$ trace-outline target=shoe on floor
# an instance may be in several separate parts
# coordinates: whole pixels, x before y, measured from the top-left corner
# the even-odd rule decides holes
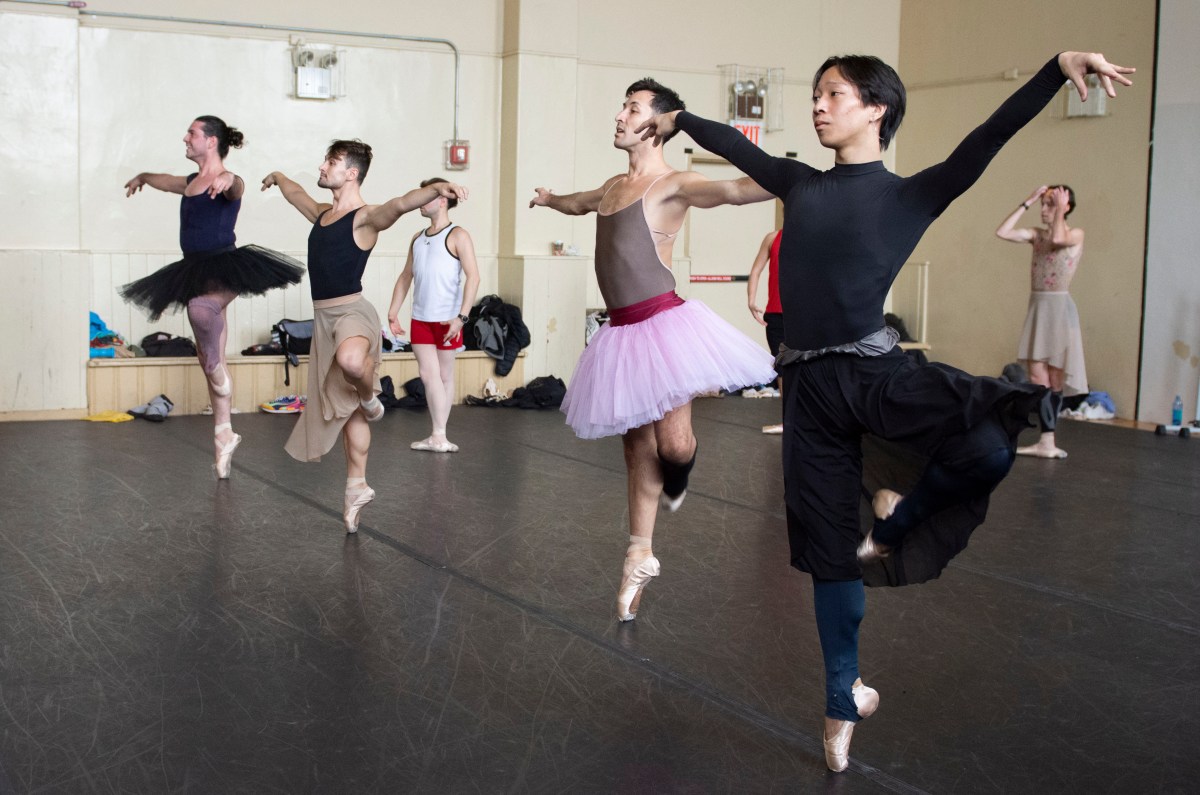
[[[268,413],[277,413],[284,414],[299,413],[305,410],[306,402],[306,397],[302,395],[287,395],[278,397],[270,401],[262,403],[259,407],[261,411]]]
[[[459,451],[458,445],[448,441],[439,443],[431,441],[429,438],[411,443],[410,448],[414,450],[444,453],[451,453]]]

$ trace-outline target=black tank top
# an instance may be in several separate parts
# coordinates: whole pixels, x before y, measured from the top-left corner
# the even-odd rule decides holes
[[[355,294],[362,291],[361,281],[371,250],[361,250],[353,238],[353,220],[359,210],[353,210],[328,226],[322,226],[321,221],[326,211],[319,216],[311,230],[308,242],[308,270],[312,300],[324,300]]]

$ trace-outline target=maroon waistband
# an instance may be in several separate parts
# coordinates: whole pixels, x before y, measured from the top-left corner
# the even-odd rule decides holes
[[[661,312],[683,304],[684,300],[673,291],[649,298],[626,307],[612,308],[608,310],[610,326],[620,326],[634,324],[645,320]]]

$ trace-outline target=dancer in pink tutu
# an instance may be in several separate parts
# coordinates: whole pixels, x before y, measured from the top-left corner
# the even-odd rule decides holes
[[[611,320],[596,333],[579,361],[562,406],[569,424],[582,439],[621,434],[627,470],[631,535],[617,597],[617,617],[621,622],[635,619],[643,588],[661,570],[651,544],[658,507],[675,512],[683,502],[696,451],[690,412],[691,400],[700,393],[774,381],[775,376],[768,353],[699,302],[680,299],[670,265],[673,245],[689,208],[760,202],[772,196],[748,178],[713,182],[694,172],[676,172],[664,161],[662,142],[644,141],[633,130],[657,114],[685,108],[677,93],[648,78],[631,84],[616,120],[614,146],[628,154],[628,170],[595,189],[562,196],[540,186],[529,206],[546,206],[571,216],[597,212],[595,271]]]

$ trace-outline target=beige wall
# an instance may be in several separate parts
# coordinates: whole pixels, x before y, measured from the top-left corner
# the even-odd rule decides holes
[[[229,164],[252,184],[276,168],[311,186],[323,148],[332,136],[358,136],[375,146],[376,159],[363,191],[368,200],[382,200],[441,170],[441,146],[452,130],[451,58],[444,47],[305,33],[306,41],[345,47],[347,96],[332,103],[291,99],[287,33],[81,16],[69,9],[0,3],[1,152],[8,166],[7,189],[0,196],[0,273],[22,292],[0,319],[0,332],[9,344],[0,378],[0,413],[85,407],[86,311],[92,308],[133,341],[154,327],[186,333],[186,321],[178,316],[149,324],[115,295],[118,285],[176,257],[178,199],[148,190],[127,200],[120,186],[139,170],[187,173],[180,139],[189,121],[200,112],[218,114],[247,132],[247,147],[230,155]],[[594,243],[594,220],[559,217],[524,207],[533,187],[543,183],[561,192],[592,187],[625,167],[624,157],[611,147],[612,120],[628,83],[649,73],[680,90],[695,111],[716,116],[721,94],[718,63],[786,67],[786,130],[765,136],[765,148],[777,154],[792,150],[816,165],[830,164],[807,124],[810,72],[831,51],[866,50],[894,61],[899,53],[900,0],[747,0],[734,8],[713,3],[555,0],[465,0],[451,4],[349,0],[344,2],[211,0],[200,5],[162,0],[104,0],[91,10],[450,38],[462,51],[460,136],[472,141],[472,167],[458,177],[472,188],[472,198],[454,214],[475,236],[486,293],[518,279],[501,279],[500,262],[545,255],[552,239],[574,242],[588,258]],[[545,349],[532,359],[567,378],[572,349],[582,348],[575,312],[590,303],[576,272],[555,281],[553,268],[533,259],[520,265],[525,292],[541,307],[525,318]],[[238,227],[239,239],[299,254],[305,249],[306,226],[276,193],[247,193]],[[239,300],[231,310],[231,351],[262,340],[276,315],[308,314],[306,285],[259,299]],[[418,217],[405,218],[380,240],[366,284],[367,296],[382,309]],[[746,272],[767,224],[759,217],[730,233],[730,272]],[[744,285],[729,285],[704,297],[714,309],[736,320],[745,314]],[[673,166],[687,167],[682,137],[668,155]]]
[[[913,256],[931,261],[930,332],[936,358],[973,372],[995,374],[1014,357],[1029,292],[1029,247],[1003,242],[992,234],[1005,216],[1039,184],[1067,182],[1077,191],[1079,207],[1070,220],[1086,231],[1085,252],[1071,289],[1080,311],[1091,388],[1111,392],[1121,416],[1132,417],[1137,391],[1150,112],[1153,93],[1155,2],[1148,0],[1050,3],[1021,0],[1000,4],[962,3],[955,0],[905,0],[901,24],[900,72],[909,90],[908,116],[897,140],[897,172],[908,175],[944,158],[971,128],[986,118],[1020,83],[999,79],[1003,71],[1019,69],[1022,82],[1061,49],[1098,49],[1115,62],[1140,68],[1133,87],[1109,102],[1110,117],[1062,120],[1062,95],[1007,145],[978,183],[933,225]],[[1030,225],[1039,222],[1033,211],[1023,219]]]

